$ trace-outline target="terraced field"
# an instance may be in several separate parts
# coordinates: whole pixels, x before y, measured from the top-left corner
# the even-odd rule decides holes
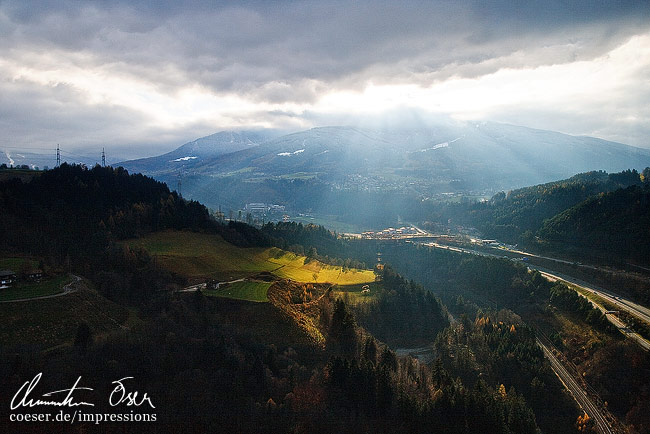
[[[371,270],[361,270],[353,269],[344,271],[341,267],[331,266],[315,261],[307,261],[306,257],[297,255],[275,248],[239,248],[227,242],[217,235],[175,231],[166,231],[151,234],[143,238],[130,240],[125,243],[132,248],[141,247],[148,251],[158,263],[171,271],[197,281],[208,278],[215,278],[219,280],[233,280],[239,278],[252,276],[260,272],[270,272],[279,277],[302,282],[331,283],[341,285],[352,285],[373,282],[375,277]]]

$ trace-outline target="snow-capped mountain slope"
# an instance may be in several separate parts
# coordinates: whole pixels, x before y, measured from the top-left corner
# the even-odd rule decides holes
[[[650,164],[650,151],[590,137],[577,137],[554,132],[494,123],[469,124],[459,123],[435,129],[419,129],[378,131],[349,127],[321,127],[278,137],[256,146],[229,153],[199,159],[194,163],[188,161],[196,174],[223,175],[238,172],[249,178],[290,175],[297,173],[325,174],[329,177],[339,177],[357,173],[433,179],[443,182],[459,180],[468,185],[484,188],[511,188],[565,178],[579,172],[594,170],[618,171],[630,168],[641,169]],[[184,146],[168,156],[194,156]]]
[[[641,170],[650,165],[650,151],[590,137],[579,137],[548,131],[495,123],[447,122],[420,127],[375,129],[351,127],[321,127],[274,137],[271,131],[254,136],[249,132],[223,132],[185,144],[173,152],[158,157],[122,163],[129,171],[140,171],[175,186],[182,171],[184,196],[201,201],[210,206],[228,203],[235,208],[249,202],[273,200],[288,204],[299,197],[303,208],[310,209],[314,203],[325,203],[323,195],[328,191],[391,192],[419,197],[454,191],[479,191],[483,194],[567,178],[577,173],[595,170],[614,172],[635,168]],[[320,197],[312,190],[318,186]]]
[[[207,159],[255,147],[267,140],[280,134],[273,130],[263,130],[253,131],[223,131],[191,141],[168,153],[158,156],[127,161],[118,164],[133,172],[140,172],[152,175],[162,174],[200,165]]]

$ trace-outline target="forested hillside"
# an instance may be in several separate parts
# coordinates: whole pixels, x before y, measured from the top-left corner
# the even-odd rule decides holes
[[[619,173],[590,172],[577,175],[565,180],[518,189],[507,193],[502,192],[494,196],[489,202],[472,206],[465,218],[483,232],[487,237],[494,238],[513,243],[526,242],[530,243],[534,240],[534,236],[541,227],[544,221],[566,210],[595,195],[642,183],[640,175],[636,170],[630,170]]]
[[[469,342],[480,347],[485,337],[469,339],[472,334],[468,320],[475,319],[475,323],[486,316],[485,311],[508,309],[519,315],[527,324],[534,324],[552,335],[561,349],[565,343],[573,361],[588,376],[589,384],[597,390],[603,400],[608,401],[611,409],[623,420],[637,425],[637,432],[648,432],[644,420],[639,411],[647,405],[646,387],[650,378],[647,353],[630,342],[621,342],[621,336],[600,311],[574,290],[561,283],[550,282],[537,272],[530,272],[522,264],[503,259],[463,254],[447,250],[422,247],[406,244],[382,245],[383,260],[392,264],[404,277],[416,280],[440,296],[450,310],[464,322],[465,338],[448,337],[445,341],[458,339],[456,353],[450,362],[469,371],[486,372],[476,367],[486,357],[477,355],[483,351],[475,347],[469,352],[463,351],[463,342]],[[523,394],[536,412],[540,426],[545,426],[539,415],[548,413],[549,400],[538,401],[539,393],[517,384],[519,376],[516,369],[522,369],[521,375],[528,375],[536,370],[525,364],[531,362],[530,353],[524,359],[510,366],[508,378],[514,380],[516,390]],[[504,332],[492,316],[489,321],[483,320],[478,329],[484,332]],[[633,377],[629,375],[630,366],[639,366]],[[510,356],[519,357],[527,353],[516,351]],[[568,320],[577,324],[566,328]],[[612,355],[617,353],[627,353],[626,357]]]
[[[545,222],[538,232],[539,238],[552,245],[570,246],[576,254],[582,254],[590,256],[617,256],[621,261],[628,260],[647,265],[650,260],[650,184],[646,183],[642,186],[634,186],[595,196],[558,214]]]
[[[78,257],[86,253],[84,249],[100,247],[95,244],[105,244],[107,240],[125,239],[168,228],[198,230],[211,230],[233,235],[235,231],[230,231],[210,220],[207,209],[197,202],[182,200],[164,184],[139,174],[130,176],[125,169],[96,166],[90,169],[80,166],[63,164],[58,168],[46,171],[26,182],[16,178],[6,180],[0,184],[0,227],[5,235],[0,242],[0,249],[14,249],[51,256],[59,260],[66,254]],[[240,239],[240,243],[254,243],[258,241]]]
[[[506,433],[575,432],[579,411],[564,393],[535,343],[536,331],[525,324],[529,317],[544,324],[557,314],[592,330],[605,338],[584,351],[608,353],[616,336],[601,313],[567,287],[551,283],[512,261],[461,254],[400,243],[344,239],[320,226],[270,222],[260,230],[242,223],[219,224],[199,203],[185,201],[157,181],[119,169],[64,166],[24,180],[11,179],[0,183],[1,222],[8,236],[2,239],[2,250],[32,255],[89,278],[101,295],[138,312],[137,326],[115,325],[120,329],[95,340],[87,323],[84,344],[61,349],[52,356],[0,364],[4,390],[12,390],[34,370],[48,372],[54,366],[68,366],[59,377],[83,376],[96,383],[118,371],[136,375],[143,389],[151,390],[164,410],[159,426],[138,427],[139,431],[171,432],[177,430],[179,417],[190,408],[199,415],[190,424],[199,431],[225,428],[239,432],[374,432],[385,429],[395,432],[428,432],[443,425],[448,433],[483,430]],[[155,258],[173,242],[183,231],[215,235],[240,246],[275,246],[306,255],[305,263],[315,259],[347,268],[376,263],[379,250],[386,265],[375,268],[377,279],[370,297],[347,300],[344,289],[307,279],[301,283],[267,273],[260,277],[273,279],[273,295],[255,302],[214,297],[213,291],[181,293],[177,289],[188,284],[186,278]],[[624,383],[633,392],[610,406],[621,417],[638,424],[639,393],[647,374],[641,373],[638,379]],[[431,346],[435,342],[435,364],[427,365],[396,356],[391,347]],[[583,368],[590,378],[600,379],[608,359]],[[622,388],[597,380],[598,391],[610,400]],[[647,190],[637,186],[611,193],[627,192],[624,202]],[[169,384],[201,384],[198,392],[184,386],[181,398]],[[135,236],[154,244],[153,254],[134,241]],[[596,183],[627,182],[593,174]],[[614,211],[617,205],[602,195],[602,202]],[[13,343],[11,348],[0,345],[0,351],[23,351]],[[621,379],[621,371],[609,369],[608,375]],[[143,371],[141,360],[158,369]],[[556,332],[551,337],[562,346],[562,336]]]
[[[206,208],[197,202],[183,200],[164,184],[139,174],[130,175],[125,169],[95,166],[92,170],[82,166],[64,164],[56,169],[45,171],[27,181],[12,177],[0,183],[0,230],[3,235],[0,239],[0,252],[31,255],[41,258],[46,264],[77,272],[94,281],[112,298],[147,299],[149,294],[175,281],[175,277],[156,266],[153,260],[145,251],[125,249],[117,245],[116,241],[166,229],[178,229],[216,233],[228,241],[241,246],[268,245],[268,239],[256,229],[241,223],[221,224],[211,219]]]

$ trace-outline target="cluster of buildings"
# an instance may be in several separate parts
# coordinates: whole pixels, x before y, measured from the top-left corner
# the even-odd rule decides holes
[[[261,214],[274,213],[284,213],[285,209],[284,205],[271,204],[261,203],[247,203],[244,208],[245,210],[254,214],[257,213]]]
[[[423,233],[413,226],[408,227],[394,228],[388,228],[381,231],[369,231],[361,233],[361,238],[366,239],[395,239],[419,235]]]
[[[9,270],[0,270],[0,289],[5,289],[11,287],[15,283],[20,280],[25,280],[36,281],[41,279],[42,275],[42,270],[33,270],[28,273],[21,279],[15,271]]]
[[[222,211],[220,206],[217,212],[216,210],[214,213],[215,218],[220,221],[246,221],[248,224],[255,225],[259,224],[265,217],[268,221],[281,219],[285,221],[289,220],[290,216],[286,214],[286,207],[282,205],[267,203],[249,203],[235,213],[232,209],[227,214]]]

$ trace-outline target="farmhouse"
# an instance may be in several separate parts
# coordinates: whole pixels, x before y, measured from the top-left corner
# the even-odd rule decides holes
[[[16,273],[11,270],[0,270],[0,288],[8,288],[16,279]]]

